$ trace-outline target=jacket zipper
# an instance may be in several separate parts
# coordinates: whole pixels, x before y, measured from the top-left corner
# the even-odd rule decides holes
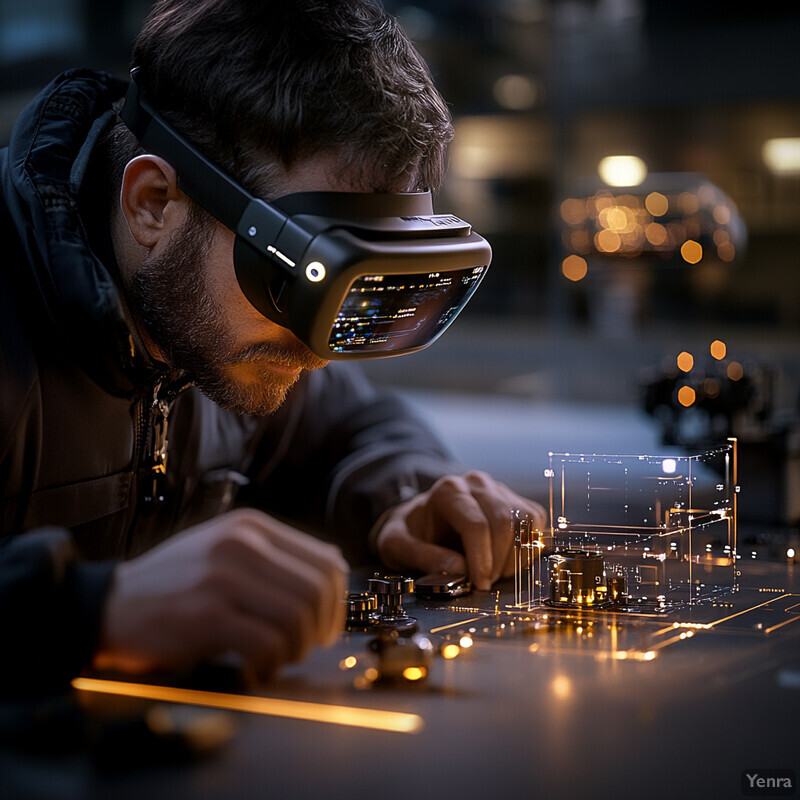
[[[163,388],[163,383],[160,378],[153,385],[149,409],[145,400],[140,401],[137,412],[137,462],[140,479],[138,495],[140,500],[139,505],[145,511],[153,509],[165,500],[164,496],[168,451],[168,428],[169,414],[174,400],[185,386]]]

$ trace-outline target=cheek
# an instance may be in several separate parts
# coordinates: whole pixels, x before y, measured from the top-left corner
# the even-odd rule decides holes
[[[224,313],[226,325],[241,339],[248,340],[275,338],[275,333],[285,330],[264,317],[249,301],[240,288],[234,268],[233,253],[235,237],[230,230],[220,225],[210,250],[207,265],[209,289],[213,292],[214,299]]]

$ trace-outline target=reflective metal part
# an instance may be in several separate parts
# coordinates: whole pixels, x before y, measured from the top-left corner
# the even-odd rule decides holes
[[[375,616],[377,609],[377,597],[373,594],[366,592],[362,593],[353,593],[349,594],[347,602],[347,612],[346,630],[367,630],[373,627],[376,621]]]
[[[416,619],[408,615],[402,606],[402,595],[414,593],[414,579],[393,575],[382,575],[376,572],[368,581],[367,590],[377,596],[378,607],[376,617],[377,625],[396,628],[407,628],[416,625]]]

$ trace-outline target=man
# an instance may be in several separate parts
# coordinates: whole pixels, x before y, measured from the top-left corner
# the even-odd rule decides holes
[[[513,505],[542,518],[542,510],[479,472],[456,475],[444,449],[398,400],[380,394],[347,365],[327,365],[287,329],[262,316],[243,294],[234,269],[234,233],[183,193],[174,164],[142,147],[115,114],[126,87],[107,74],[75,71],[56,78],[20,117],[2,161],[2,396],[0,407],[0,480],[3,490],[0,599],[6,631],[5,685],[11,689],[56,687],[88,665],[134,671],[183,668],[234,652],[256,680],[334,638],[341,627],[347,566],[338,549],[300,531],[301,527],[337,541],[350,557],[364,557],[366,542],[391,570],[466,571],[480,590],[508,573],[512,562],[509,511]],[[155,5],[134,47],[133,61],[152,105],[209,159],[255,196],[267,200],[298,191],[407,192],[438,188],[450,126],[448,114],[420,58],[393,20],[368,0],[249,4],[246,0],[163,0]]]

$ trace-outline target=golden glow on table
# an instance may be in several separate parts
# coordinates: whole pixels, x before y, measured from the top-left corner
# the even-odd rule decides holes
[[[79,691],[96,692],[157,701],[186,704],[340,725],[406,733],[417,733],[424,727],[424,720],[415,714],[264,697],[213,692],[173,687],[80,677],[72,680],[72,686]]]

